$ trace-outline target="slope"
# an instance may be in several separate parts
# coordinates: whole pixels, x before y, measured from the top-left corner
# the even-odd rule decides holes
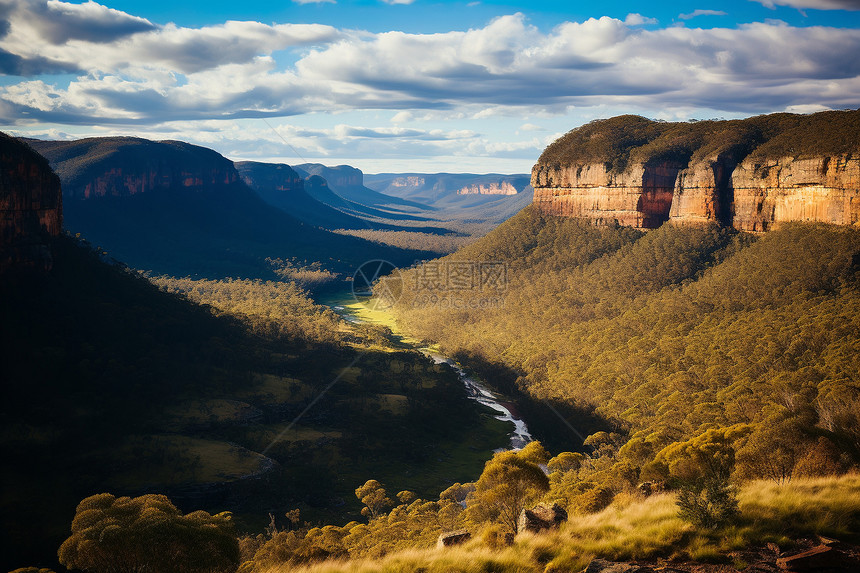
[[[647,233],[628,228],[595,227],[586,222],[546,216],[529,207],[478,242],[450,256],[411,270],[395,313],[406,331],[441,343],[444,349],[503,367],[528,395],[594,411],[614,422],[629,461],[638,472],[651,472],[655,454],[668,444],[700,435],[709,428],[752,423],[752,440],[762,451],[792,448],[794,463],[822,439],[843,454],[845,464],[860,461],[860,435],[857,431],[860,396],[860,230],[821,224],[793,224],[760,238],[715,226],[679,227],[669,225]],[[431,278],[462,269],[462,263],[492,263],[506,268],[505,288],[490,290],[486,283],[453,294]],[[441,304],[455,294],[465,301],[501,298],[501,304],[469,307]],[[559,447],[574,449],[578,438],[572,434]],[[777,435],[767,430],[775,426],[783,429]]]
[[[38,151],[46,156],[61,177],[64,191],[66,228],[109,250],[112,256],[138,268],[180,276],[188,274],[211,277],[230,276],[276,278],[267,258],[296,260],[300,266],[318,262],[334,273],[351,274],[363,261],[378,258],[389,260],[397,264],[421,258],[423,253],[392,248],[331,233],[304,223],[278,209],[273,209],[243,183],[231,162],[211,150],[178,142],[155,142],[134,138],[97,138],[66,142],[28,142]]]

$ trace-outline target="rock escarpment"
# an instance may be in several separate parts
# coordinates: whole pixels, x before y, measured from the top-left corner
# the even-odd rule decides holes
[[[51,169],[47,161],[25,144],[0,132],[0,272],[10,267],[24,265],[49,270],[53,262],[50,247],[50,238],[60,234],[62,227],[62,196],[59,178]]]
[[[104,197],[126,197],[161,189],[185,189],[193,191],[203,191],[213,186],[231,185],[239,181],[239,176],[232,162],[213,150],[177,141],[163,141],[157,142],[139,138],[123,137],[109,137],[66,141],[49,141],[27,140],[30,145],[49,160],[63,182],[63,193],[66,199],[90,199]]]
[[[479,195],[516,195],[518,191],[511,182],[502,180],[503,181],[485,184],[472,184],[457,190],[457,194],[462,195],[478,194]]]
[[[748,231],[765,231],[788,221],[812,221],[848,225],[860,225],[860,111],[824,112],[807,116],[776,114],[743,120],[678,123],[655,122],[631,115],[593,122],[569,133],[549,146],[531,172],[536,206],[545,213],[590,219],[598,223],[653,228],[667,221],[684,224],[714,222]]]

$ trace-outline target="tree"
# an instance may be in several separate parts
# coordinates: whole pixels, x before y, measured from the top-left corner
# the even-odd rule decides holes
[[[549,456],[539,442],[531,442],[521,452],[508,451],[495,454],[487,463],[475,487],[475,492],[467,507],[467,518],[470,522],[478,524],[499,523],[510,532],[516,533],[519,514],[529,505],[536,502],[549,488],[549,479],[541,467],[547,460]]]
[[[152,571],[170,571],[184,573],[207,573],[235,571],[239,561],[239,547],[230,513],[225,512],[213,516],[201,510],[184,515],[165,496],[150,494],[132,498],[103,493],[86,498],[79,503],[71,526],[72,534],[61,546],[58,553],[60,563],[66,567],[99,573],[140,573]]]
[[[728,523],[738,515],[738,501],[730,480],[735,464],[735,442],[747,436],[752,428],[747,424],[737,424],[726,428],[713,428],[689,440],[673,443],[659,452],[655,461],[665,463],[671,476],[679,488],[678,504],[680,516],[699,527],[712,528]]]
[[[387,496],[387,494],[382,484],[376,480],[371,479],[355,490],[356,497],[367,507],[362,509],[362,514],[370,519],[380,516],[386,507],[390,507],[393,503]]]

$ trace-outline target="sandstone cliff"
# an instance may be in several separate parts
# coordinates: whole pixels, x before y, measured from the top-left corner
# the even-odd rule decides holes
[[[716,222],[749,231],[765,231],[788,221],[815,221],[846,225],[860,225],[860,110],[845,112],[825,112],[807,116],[777,114],[744,120],[679,123],[655,122],[635,116],[623,116],[591,123],[567,134],[547,148],[533,169],[534,203],[542,211],[557,215],[587,218],[599,223],[653,228],[667,221],[684,224]]]
[[[479,195],[514,195],[518,193],[518,190],[508,181],[501,181],[497,182],[484,184],[472,184],[457,190],[457,194],[462,195],[478,194]]]
[[[52,262],[49,239],[60,234],[62,227],[62,201],[60,181],[45,160],[25,144],[0,132],[0,272],[12,266],[24,265],[50,269]]]
[[[27,140],[30,145],[49,160],[63,182],[63,193],[66,199],[90,199],[100,197],[125,197],[160,189],[185,189],[202,192],[210,186],[229,185],[239,181],[239,175],[231,162],[213,150],[177,141],[165,141],[157,142],[139,138],[121,137],[91,138],[73,141],[49,141]]]

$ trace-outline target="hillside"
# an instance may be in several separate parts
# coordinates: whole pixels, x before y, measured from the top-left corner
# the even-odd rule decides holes
[[[62,180],[65,203],[65,228],[108,250],[111,256],[139,269],[179,276],[278,278],[268,259],[293,260],[299,268],[319,263],[329,272],[349,277],[363,261],[380,258],[400,263],[410,262],[427,253],[399,249],[329,232],[303,222],[279,209],[273,209],[242,181],[232,162],[211,150],[179,142],[156,142],[135,138],[94,138],[75,141],[28,141],[33,147],[47,158]]]
[[[532,184],[535,189],[535,204],[546,213],[583,218],[604,224],[654,228],[668,220],[683,224],[715,222],[742,230],[762,232],[792,221],[821,222],[849,225],[860,225],[857,196],[860,180],[860,110],[822,112],[809,115],[773,114],[732,121],[714,120],[681,123],[652,121],[638,116],[620,116],[605,120],[597,120],[567,133],[548,147],[532,170]]]
[[[735,446],[750,443],[748,477],[762,477],[767,470],[753,461],[755,451],[777,451],[786,456],[789,474],[804,456],[827,451],[844,467],[860,462],[860,436],[857,432],[860,403],[860,272],[860,229],[823,225],[790,225],[759,238],[713,225],[688,228],[668,225],[645,234],[633,228],[595,226],[578,220],[543,215],[538,209],[528,208],[479,241],[447,257],[409,271],[395,312],[399,324],[411,334],[431,340],[473,364],[492,365],[496,382],[514,384],[534,400],[546,400],[601,416],[615,433],[619,463],[629,464],[638,480],[661,475],[655,456],[669,444],[697,437],[711,428],[749,423],[753,434]],[[505,282],[477,282],[452,290],[447,273],[470,268],[489,271],[500,265],[506,270]],[[572,431],[556,447],[575,450],[582,442]]]
[[[505,436],[506,427],[481,411],[467,396],[455,374],[420,355],[391,345],[384,330],[349,326],[292,282],[154,277],[150,281],[86,243],[60,231],[58,223],[63,204],[58,180],[42,157],[16,139],[1,139],[4,232],[0,244],[0,361],[3,365],[0,448],[3,465],[0,510],[3,533],[0,566],[7,570],[29,564],[56,567],[57,548],[67,534],[79,500],[107,490],[118,495],[168,494],[184,512],[203,507],[212,512],[231,511],[238,532],[262,532],[270,514],[300,511],[305,519],[344,522],[358,516],[361,506],[351,492],[374,475],[396,484],[406,475],[422,476],[411,485],[424,496],[475,474]],[[296,270],[300,276],[322,271]]]

